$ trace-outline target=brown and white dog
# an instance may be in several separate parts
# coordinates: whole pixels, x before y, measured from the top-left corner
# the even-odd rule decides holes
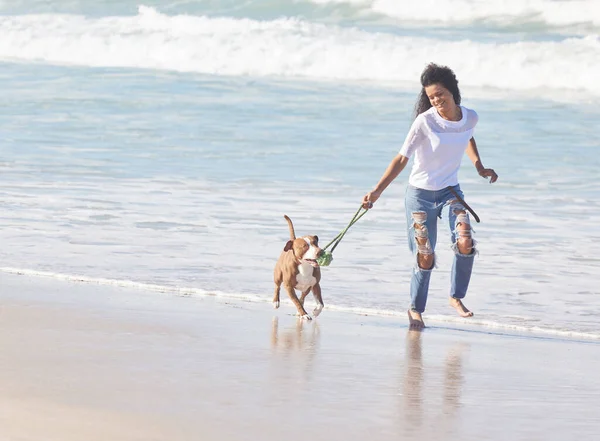
[[[299,315],[304,319],[311,320],[304,307],[304,301],[306,297],[312,290],[317,306],[313,311],[314,316],[319,316],[324,306],[322,298],[320,285],[321,271],[316,259],[325,252],[318,247],[318,236],[304,236],[296,239],[294,228],[291,220],[288,216],[284,215],[289,227],[290,239],[286,244],[275,266],[274,275],[275,289],[273,302],[274,308],[279,308],[280,302],[280,288],[282,283],[296,307]],[[302,294],[299,300],[295,292],[297,288]]]

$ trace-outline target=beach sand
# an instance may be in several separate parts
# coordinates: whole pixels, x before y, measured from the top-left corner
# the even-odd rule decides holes
[[[289,301],[275,312],[269,303],[251,303],[212,298],[194,298],[123,288],[5,274],[0,274],[0,440],[18,441],[169,440],[390,440],[538,440],[595,439],[600,431],[600,342],[555,338],[534,334],[509,334],[475,326],[450,327],[433,324],[423,332],[408,331],[406,318],[361,316],[325,310],[318,319],[306,323],[295,318]]]

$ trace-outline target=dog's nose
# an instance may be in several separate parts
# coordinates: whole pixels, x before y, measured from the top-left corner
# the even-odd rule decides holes
[[[325,251],[324,250],[320,250],[317,255],[317,257],[322,257],[325,253]]]

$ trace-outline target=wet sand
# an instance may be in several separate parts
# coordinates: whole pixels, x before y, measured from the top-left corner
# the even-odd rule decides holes
[[[130,289],[0,274],[0,440],[90,441],[97,440],[303,440],[307,439],[386,440],[537,440],[594,439],[600,431],[600,342],[563,339],[533,334],[504,334],[479,326],[448,327],[432,324],[422,332],[408,331],[408,319],[352,315],[325,310],[319,318],[307,323],[294,318],[291,304],[286,302],[275,312],[269,304],[230,302],[222,299],[178,297]]]

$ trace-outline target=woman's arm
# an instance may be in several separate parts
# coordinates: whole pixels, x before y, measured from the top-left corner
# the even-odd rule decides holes
[[[367,209],[372,208],[373,204],[377,201],[383,192],[390,184],[401,172],[405,167],[409,160],[410,159],[400,154],[393,158],[374,189],[363,197],[363,208]]]
[[[477,147],[475,139],[472,137],[470,140],[466,150],[467,155],[474,165],[479,175],[485,178],[490,178],[490,183],[497,182],[498,176],[494,170],[492,169],[485,168],[482,163],[480,157]]]

